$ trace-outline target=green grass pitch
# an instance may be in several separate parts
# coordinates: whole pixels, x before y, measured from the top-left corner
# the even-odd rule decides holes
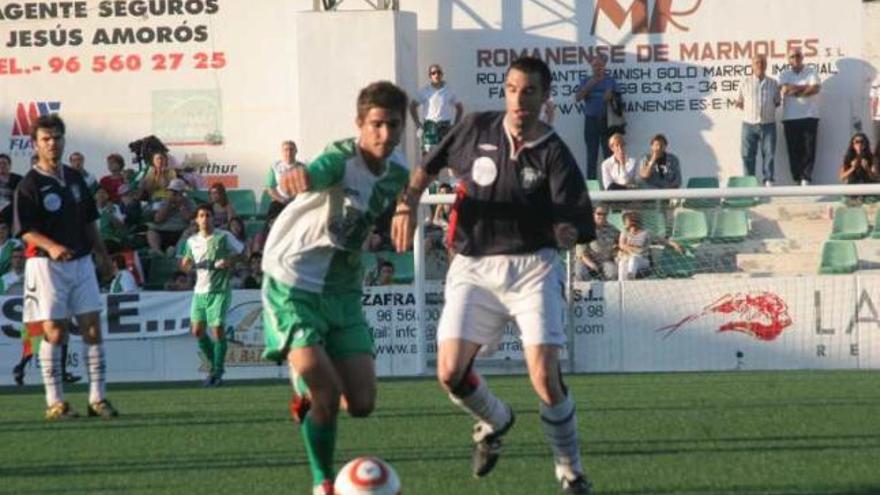
[[[571,376],[567,381],[578,403],[580,432],[585,461],[598,494],[880,494],[880,375],[876,372],[783,372],[692,373]],[[0,388],[0,494],[310,494],[308,472],[298,432],[286,415],[287,384],[281,381],[235,382],[218,389],[203,389],[194,384],[111,385],[109,395],[123,415],[111,422],[87,418],[49,425],[42,420],[43,400],[41,388]],[[541,433],[535,398],[525,376],[489,378],[490,386],[518,412],[518,423],[505,440],[505,450],[494,473],[479,481],[469,475],[471,420],[453,406],[432,380],[382,380],[377,410],[369,419],[341,420],[337,461],[371,453],[387,459],[399,472],[406,495],[493,494],[558,494],[548,449]],[[85,413],[86,386],[69,387],[68,398],[79,412]]]

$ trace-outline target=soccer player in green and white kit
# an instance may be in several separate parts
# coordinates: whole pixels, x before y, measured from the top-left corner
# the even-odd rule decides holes
[[[236,257],[243,252],[244,246],[229,231],[213,228],[213,211],[211,205],[203,204],[197,208],[195,220],[199,231],[186,240],[181,266],[184,271],[196,270],[196,281],[191,309],[191,327],[200,349],[210,364],[210,372],[204,383],[208,387],[221,385],[227,348],[227,340],[224,327],[225,318],[231,299],[230,273]],[[211,328],[214,335],[214,342],[206,333],[206,326]]]
[[[350,416],[365,417],[373,411],[376,394],[373,339],[361,307],[362,279],[361,249],[378,216],[394,204],[408,179],[409,172],[402,155],[394,151],[402,136],[408,99],[405,92],[389,82],[376,82],[362,89],[358,97],[355,123],[359,130],[359,137],[331,143],[319,157],[305,167],[297,167],[281,176],[280,187],[297,196],[277,217],[265,244],[262,265],[264,273],[262,292],[264,313],[265,358],[279,362],[287,358],[295,386],[291,410],[299,421],[313,479],[313,494],[331,494],[334,476],[333,459],[340,399],[344,399]]]

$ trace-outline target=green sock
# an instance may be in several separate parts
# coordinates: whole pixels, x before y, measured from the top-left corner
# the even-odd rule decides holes
[[[225,370],[225,358],[227,351],[227,340],[225,336],[214,341],[213,356],[213,364],[212,369],[214,377],[222,377]]]
[[[198,346],[207,361],[209,366],[213,367],[214,353],[214,344],[212,340],[206,335],[204,335],[198,339]]]
[[[314,486],[320,485],[325,480],[334,480],[333,461],[337,427],[335,419],[330,425],[318,425],[313,422],[310,415],[307,415],[302,424],[301,428]]]

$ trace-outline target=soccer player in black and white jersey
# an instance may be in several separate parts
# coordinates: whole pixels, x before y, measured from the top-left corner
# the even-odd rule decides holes
[[[563,382],[558,355],[565,341],[563,326],[563,277],[556,249],[566,249],[595,237],[591,206],[584,180],[569,149],[553,129],[539,120],[540,110],[550,94],[551,73],[542,60],[524,56],[509,66],[505,83],[506,112],[484,112],[467,115],[413,172],[408,186],[397,207],[391,233],[397,250],[410,248],[418,201],[425,188],[442,168],[449,166],[460,180],[449,221],[449,236],[455,256],[447,274],[444,306],[438,328],[437,378],[454,403],[478,419],[474,431],[473,471],[479,477],[488,474],[498,460],[502,437],[514,423],[513,409],[490,391],[484,379],[472,367],[479,349],[497,344],[508,321],[514,320],[520,329],[531,383],[538,396],[542,426],[553,452],[556,475],[565,493],[590,494],[591,486],[581,465],[574,400]]]
[[[59,116],[53,114],[40,117],[33,125],[31,134],[37,161],[18,186],[14,195],[14,227],[26,245],[25,283],[23,317],[24,323],[41,323],[44,336],[39,355],[47,402],[46,420],[74,419],[77,415],[63,397],[60,347],[68,340],[70,318],[75,316],[84,344],[84,356],[90,384],[88,415],[109,419],[117,416],[117,411],[104,396],[105,380],[105,361],[101,338],[99,314],[102,306],[92,253],[96,256],[102,274],[109,275],[111,268],[110,261],[95,222],[98,217],[96,205],[82,174],[61,162],[65,143],[65,125]]]

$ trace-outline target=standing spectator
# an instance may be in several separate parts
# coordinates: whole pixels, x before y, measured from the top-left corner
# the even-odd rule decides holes
[[[21,175],[11,172],[12,164],[11,158],[8,154],[0,153],[0,219],[9,225],[12,223],[13,213],[12,203],[14,190],[22,179]]]
[[[625,137],[621,134],[617,133],[608,138],[609,146],[612,151],[612,155],[602,162],[602,185],[605,190],[609,190],[632,189],[637,187],[636,177],[637,173],[637,169],[635,159],[627,155],[625,148]]]
[[[132,293],[139,292],[140,289],[134,276],[129,269],[124,255],[118,254],[113,257],[113,267],[114,271],[113,278],[110,284],[109,292],[113,294],[122,293]]]
[[[286,140],[281,143],[282,159],[272,164],[268,176],[265,191],[272,199],[267,215],[267,219],[274,219],[292,198],[284,191],[279,188],[278,185],[282,176],[296,166],[305,166],[305,164],[296,160],[298,149],[296,143],[291,140]]]
[[[35,281],[34,285],[25,284],[23,319],[25,323],[40,322],[44,333],[44,339],[40,347],[40,363],[48,407],[45,414],[47,421],[69,419],[77,416],[63,397],[61,364],[62,360],[61,347],[68,340],[70,318],[75,316],[84,346],[85,363],[89,378],[88,415],[109,419],[117,416],[117,411],[105,398],[105,361],[100,325],[101,302],[93,254],[103,275],[108,275],[112,269],[105,247],[96,226],[98,212],[83,175],[61,162],[64,146],[65,125],[57,113],[38,118],[30,130],[39,163],[23,178],[16,191],[14,201],[16,229],[27,246],[26,279]]]
[[[125,166],[124,160],[122,156],[114,153],[107,156],[106,161],[109,174],[102,177],[99,182],[100,186],[104,188],[109,195],[110,202],[118,203],[121,201],[119,190],[120,187],[127,182],[123,173]]]
[[[792,177],[795,182],[805,186],[811,183],[816,151],[819,116],[819,94],[821,86],[820,80],[814,69],[807,67],[803,64],[803,54],[798,48],[789,52],[790,69],[785,70],[780,77],[781,91],[783,98],[783,124]]]
[[[608,158],[612,151],[607,143],[607,118],[608,106],[614,97],[614,93],[619,91],[616,80],[606,73],[606,63],[603,56],[594,56],[591,62],[592,70],[592,77],[582,79],[575,94],[575,102],[583,102],[584,120],[584,138],[587,150],[586,175],[587,179],[596,179],[598,175],[597,167],[598,161],[597,155],[601,146],[603,159]]]
[[[183,232],[187,229],[194,215],[195,205],[185,194],[186,185],[182,179],[173,179],[167,187],[167,197],[161,202],[147,233],[147,240],[150,250],[154,254],[163,255],[166,250],[175,247]]]
[[[212,208],[215,228],[227,229],[232,219],[238,217],[237,212],[229,200],[225,186],[221,183],[217,182],[212,185],[209,191],[209,201]]]
[[[755,55],[752,59],[753,75],[740,80],[738,98],[735,105],[743,111],[743,118],[741,138],[741,151],[745,175],[756,176],[756,157],[760,147],[762,162],[762,176],[765,186],[771,187],[774,181],[776,140],[777,136],[776,125],[776,108],[781,104],[779,86],[776,80],[766,75],[767,60],[765,55]]]
[[[444,80],[444,71],[438,64],[431,64],[428,71],[430,83],[420,89],[416,97],[410,104],[410,114],[417,128],[422,130],[421,142],[423,153],[427,153],[443,139],[453,125],[458,123],[463,113],[463,105]],[[419,105],[425,105],[424,120],[420,119],[418,109]]]
[[[391,235],[398,253],[407,250],[412,241],[420,195],[442,168],[451,166],[461,179],[459,199],[452,209],[457,220],[452,242],[456,254],[449,267],[445,287],[445,302],[437,330],[437,377],[453,403],[477,419],[473,432],[472,471],[477,478],[489,474],[497,463],[502,447],[502,438],[514,424],[514,409],[493,393],[473,365],[479,349],[496,347],[508,322],[514,321],[520,330],[528,372],[537,397],[542,429],[552,452],[555,474],[566,494],[590,494],[590,486],[581,463],[575,402],[562,380],[559,354],[566,341],[561,319],[565,306],[557,248],[569,249],[594,237],[591,205],[583,177],[571,152],[554,130],[538,120],[540,108],[549,95],[552,76],[544,61],[527,55],[512,62],[505,78],[505,112],[481,112],[468,115],[412,173],[409,184],[397,205]]]
[[[89,194],[94,194],[98,186],[98,181],[92,174],[85,169],[85,157],[81,152],[75,151],[69,155],[69,166],[81,173],[88,187]]]
[[[153,154],[151,158],[151,166],[145,174],[141,183],[141,186],[148,200],[152,203],[158,203],[168,198],[171,194],[168,189],[172,181],[177,178],[175,170],[169,166],[169,160],[167,152],[160,151]],[[185,182],[181,182],[185,187]]]
[[[597,205],[594,209],[594,220],[596,232],[596,238],[589,243],[576,245],[576,258],[579,263],[575,276],[582,281],[593,280],[608,281],[617,279],[617,265],[615,261],[620,235],[620,231],[608,221],[608,209],[602,205]]]
[[[865,133],[857,133],[851,139],[839,170],[839,180],[845,184],[861,184],[874,183],[880,181],[880,166],[874,160],[870,147],[869,139]]]
[[[642,158],[639,168],[639,177],[645,186],[656,189],[666,189],[679,188],[682,182],[680,165],[678,157],[674,154],[667,152],[668,140],[663,134],[656,134],[651,141],[651,151]]]

